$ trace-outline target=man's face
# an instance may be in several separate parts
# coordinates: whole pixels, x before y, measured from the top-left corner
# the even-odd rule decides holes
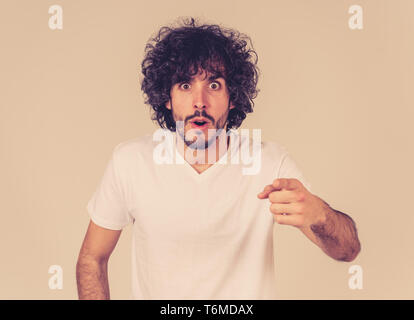
[[[225,79],[221,77],[217,78],[213,77],[203,70],[194,76],[188,81],[179,82],[173,85],[170,92],[171,99],[167,102],[166,107],[171,110],[175,121],[184,121],[184,132],[179,132],[188,146],[194,146],[194,142],[197,140],[196,148],[207,148],[216,138],[208,139],[208,129],[224,129],[230,109],[235,108],[229,101],[229,94]]]

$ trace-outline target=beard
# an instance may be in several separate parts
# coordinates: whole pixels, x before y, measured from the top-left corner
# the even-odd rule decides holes
[[[192,149],[197,150],[204,150],[215,144],[216,139],[222,136],[226,132],[225,128],[228,116],[228,113],[220,117],[217,121],[212,117],[206,114],[205,110],[200,111],[196,110],[194,115],[187,117],[185,121],[181,120],[176,120],[176,131],[178,135],[184,142],[186,146]],[[205,135],[204,130],[193,128],[185,131],[185,123],[188,123],[188,121],[195,117],[200,117],[200,116],[204,117],[210,120],[214,128],[207,128],[207,138]],[[171,104],[172,113],[174,119],[181,119],[176,115],[175,115]]]
[[[224,128],[217,128],[213,129],[208,129],[207,139],[205,136],[204,131],[197,129],[192,129],[188,130],[185,134],[183,132],[179,133],[180,136],[188,147],[195,150],[207,149],[214,144],[218,137],[220,137],[224,131]]]

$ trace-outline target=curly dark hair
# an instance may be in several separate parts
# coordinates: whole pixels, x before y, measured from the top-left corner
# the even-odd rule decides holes
[[[140,85],[145,97],[145,103],[151,106],[153,110],[152,120],[157,121],[160,127],[175,131],[175,123],[171,110],[167,109],[165,105],[169,101],[171,87],[178,82],[187,81],[199,71],[204,70],[212,75],[224,77],[228,88],[230,100],[235,107],[229,111],[226,129],[237,129],[246,117],[247,113],[253,112],[254,100],[258,93],[257,85],[259,72],[257,65],[258,58],[249,37],[235,30],[222,28],[218,25],[198,25],[194,18],[182,20],[183,25],[174,28],[165,26],[160,29],[157,35],[149,40],[145,48],[145,56],[141,66],[144,77]]]

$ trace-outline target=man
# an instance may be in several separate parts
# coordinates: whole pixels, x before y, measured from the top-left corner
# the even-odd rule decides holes
[[[256,54],[248,45],[249,39],[233,30],[226,30],[215,25],[198,25],[192,20],[177,28],[164,28],[146,45],[146,55],[142,64],[142,88],[154,112],[153,117],[165,131],[172,132],[169,147],[163,149],[164,155],[176,161],[159,161],[156,150],[161,143],[151,135],[126,141],[116,146],[100,184],[87,206],[91,220],[78,258],[77,269],[78,294],[80,299],[110,299],[107,271],[108,260],[125,226],[133,222],[132,263],[132,299],[275,299],[276,295],[273,258],[273,223],[295,226],[332,258],[341,261],[353,261],[359,252],[360,246],[355,225],[349,216],[331,208],[326,202],[310,192],[309,185],[284,147],[272,142],[260,143],[260,169],[247,175],[242,172],[243,163],[221,160],[249,149],[256,153],[252,139],[238,136],[235,130],[252,110],[258,76]],[[214,129],[218,135],[208,135]]]

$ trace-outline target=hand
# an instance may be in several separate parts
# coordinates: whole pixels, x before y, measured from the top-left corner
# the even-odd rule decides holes
[[[270,210],[274,215],[275,221],[280,224],[291,225],[300,228],[307,228],[314,224],[324,223],[326,219],[327,206],[325,202],[318,197],[310,193],[298,179],[292,179],[282,178],[280,179],[275,179],[272,184],[266,186],[262,192],[258,194],[258,199],[264,199],[268,198],[271,204],[270,206]]]

